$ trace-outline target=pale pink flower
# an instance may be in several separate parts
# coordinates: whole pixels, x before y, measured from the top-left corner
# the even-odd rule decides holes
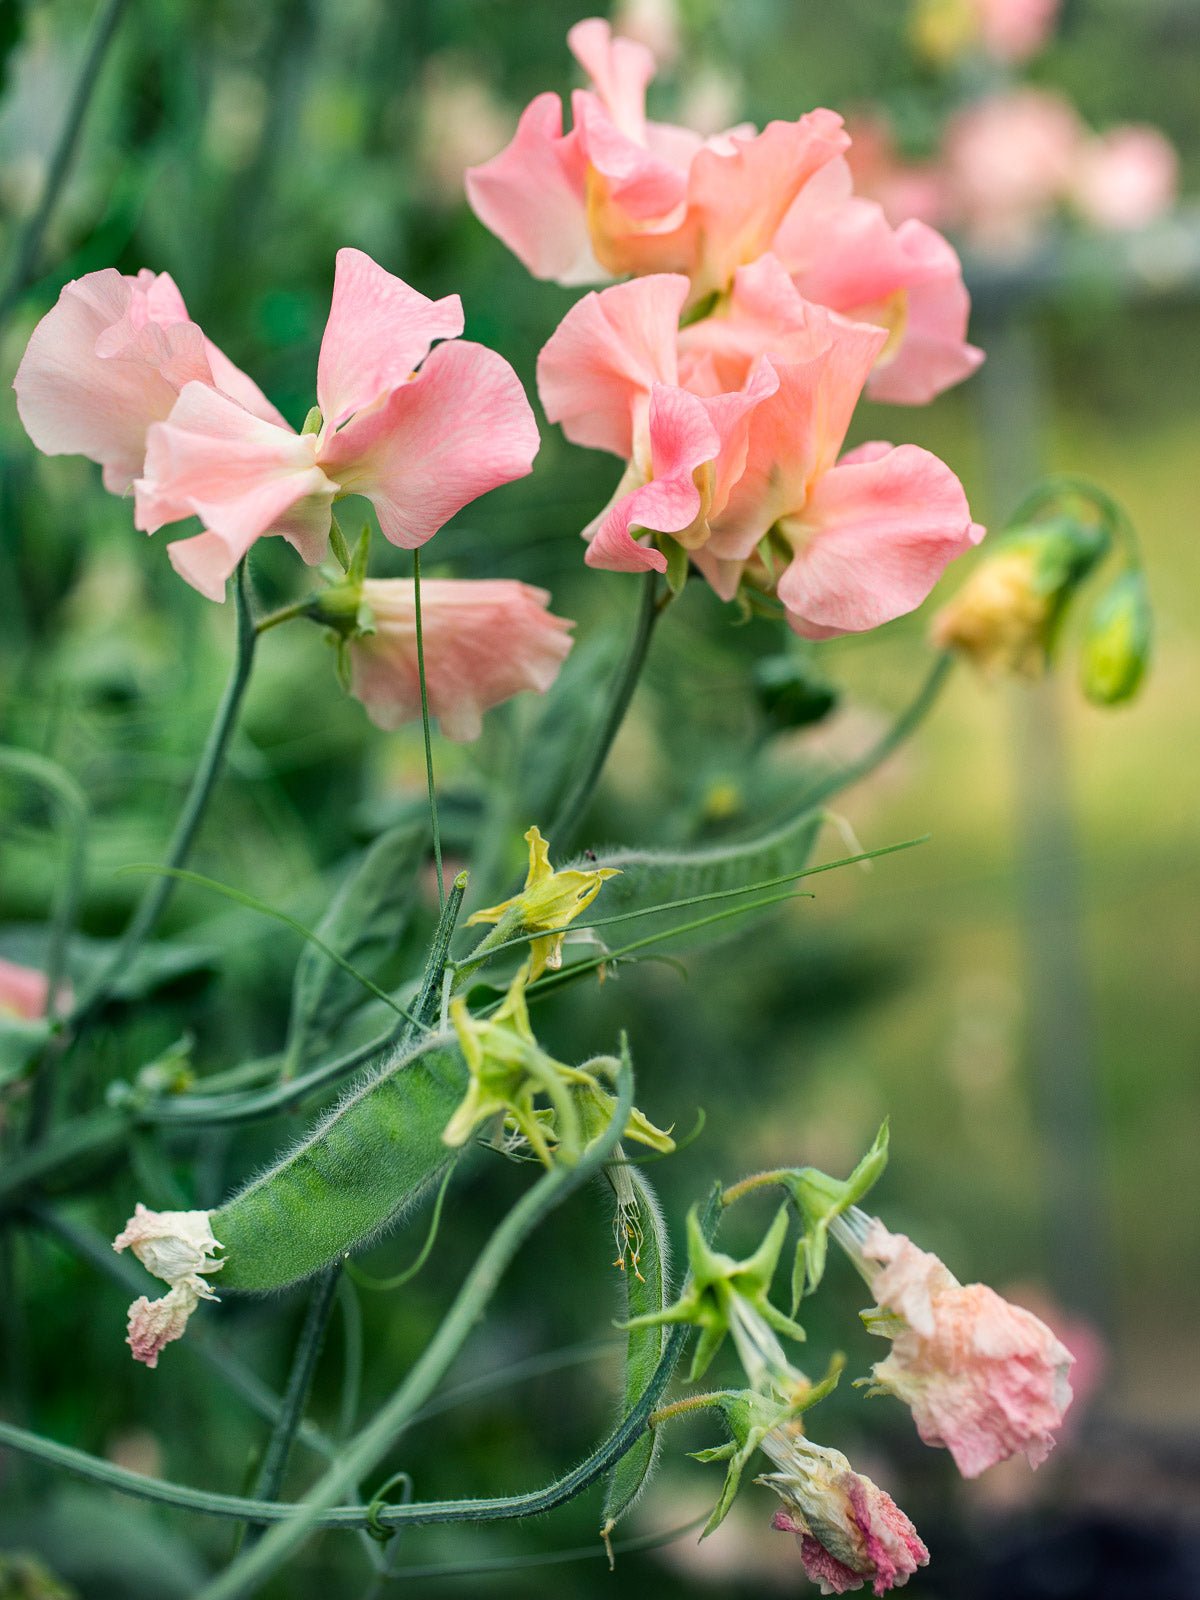
[[[172,277],[142,269],[134,278],[108,268],[69,282],[34,330],[14,381],[20,418],[35,445],[46,454],[81,454],[102,465],[105,488],[123,495],[142,470],[149,426],[168,417],[185,383],[196,382],[233,399],[253,415],[280,425],[284,420],[248,376],[231,363],[190,318]]]
[[[1073,179],[1084,130],[1075,110],[1063,97],[1049,90],[1024,87],[985,98],[959,113],[948,126],[944,145],[948,176],[956,211],[974,245],[999,254],[1018,254],[1032,247],[1043,224],[1067,191]]]
[[[981,41],[987,52],[997,60],[1013,64],[1027,60],[1043,48],[1053,31],[1062,0],[973,0],[978,17]]]
[[[118,1253],[130,1247],[149,1272],[169,1282],[169,1293],[153,1303],[142,1295],[130,1306],[127,1341],[135,1358],[153,1369],[164,1345],[182,1336],[188,1320],[201,1299],[218,1299],[204,1275],[221,1269],[224,1263],[214,1257],[221,1246],[212,1234],[210,1211],[154,1212],[139,1202],[131,1219],[112,1244]]]
[[[859,1589],[870,1579],[876,1596],[905,1585],[916,1569],[927,1564],[930,1556],[909,1518],[867,1476],[855,1472],[842,1452],[812,1443],[797,1428],[782,1426],[766,1434],[761,1447],[779,1469],[756,1480],[774,1489],[786,1507],[774,1514],[773,1527],[797,1535],[805,1572],[825,1596]]]
[[[877,1218],[861,1219],[866,1227],[856,1228],[857,1213],[843,1226],[860,1234],[850,1247],[874,1293],[878,1308],[866,1318],[870,1329],[892,1339],[892,1353],[873,1368],[874,1382],[909,1404],[920,1436],[928,1444],[948,1447],[962,1475],[973,1477],[1005,1458],[1022,1452],[1034,1467],[1046,1459],[1072,1394],[1067,1375],[1074,1358],[1044,1323],[1028,1310],[1012,1305],[984,1284],[961,1285],[936,1256],[919,1249],[904,1236],[891,1234]]]
[[[915,163],[903,160],[898,150],[889,123],[880,115],[859,113],[847,118],[846,126],[851,142],[844,158],[851,172],[854,192],[859,198],[877,201],[893,228],[912,218],[937,227],[951,214],[945,175],[939,165],[931,162]]]
[[[150,428],[144,474],[137,482],[137,526],[150,530],[194,512],[207,531],[168,547],[179,573],[209,598],[222,600],[226,580],[253,541],[266,533],[284,533],[310,563],[320,560],[326,547],[334,499],[361,493],[373,502],[385,537],[408,550],[422,545],[461,507],[488,490],[528,473],[539,444],[536,425],[519,381],[507,362],[492,350],[457,338],[464,325],[458,296],[432,302],[355,249],[339,250],[333,297],[317,368],[320,431],[297,434],[280,422],[264,421],[210,388],[187,383],[167,421]]]
[[[561,104],[554,94],[542,94],[526,109],[513,142],[495,158],[466,174],[468,198],[478,217],[509,246],[534,275],[570,285],[601,281],[608,275],[682,272],[691,280],[693,299],[727,286],[736,267],[767,250],[785,212],[806,182],[848,144],[838,115],[817,110],[792,123],[772,122],[760,135],[741,127],[705,140],[692,130],[645,119],[645,89],[656,68],[652,53],[631,39],[613,38],[608,22],[593,17],[577,24],[567,36],[570,47],[592,82],[572,96],[573,129],[564,136]]]
[[[549,593],[515,580],[424,580],[421,585],[422,625],[429,709],[448,738],[466,742],[479,736],[482,712],[524,690],[547,691],[571,647],[569,631],[575,624],[548,612]],[[374,616],[376,632],[349,640],[353,694],[363,702],[373,723],[391,730],[422,715],[415,626],[414,585],[410,580],[364,580],[361,595]]]
[[[852,197],[850,169],[842,158],[831,162],[796,198],[771,246],[803,297],[854,319],[879,325],[889,333],[865,388],[870,399],[921,405],[974,372],[984,353],[966,342],[970,303],[956,252],[942,236],[921,221],[909,219],[893,229],[877,202]]]
[[[9,1017],[27,1021],[36,1021],[46,1016],[48,996],[48,980],[43,972],[0,958],[0,1018]]]
[[[1148,225],[1173,207],[1178,195],[1178,156],[1172,144],[1158,128],[1145,125],[1122,125],[1087,141],[1079,151],[1070,196],[1078,212],[1096,228],[1111,232],[1133,231]]]

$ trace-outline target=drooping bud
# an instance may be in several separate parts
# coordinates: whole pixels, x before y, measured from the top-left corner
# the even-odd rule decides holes
[[[519,894],[495,906],[477,911],[468,919],[467,926],[483,923],[503,924],[509,938],[523,932],[537,935],[530,943],[531,981],[547,969],[559,968],[565,928],[594,900],[604,880],[619,874],[619,869],[609,868],[554,870],[549,862],[548,845],[535,825],[524,836],[529,848],[529,862],[525,886]]]
[[[182,1336],[188,1320],[201,1299],[218,1299],[204,1275],[220,1270],[224,1263],[214,1257],[222,1247],[212,1233],[211,1211],[152,1211],[139,1202],[131,1219],[113,1242],[113,1249],[119,1253],[130,1247],[148,1271],[169,1283],[170,1293],[154,1302],[142,1295],[130,1306],[127,1339],[134,1357],[153,1369],[164,1345]]]
[[[1137,570],[1128,570],[1119,575],[1100,595],[1089,617],[1084,640],[1081,667],[1082,688],[1086,697],[1098,706],[1113,706],[1126,702],[1134,696],[1142,683],[1150,660],[1153,622],[1149,596],[1143,574]]]
[[[932,641],[941,649],[955,649],[969,658],[987,675],[1036,678],[1045,672],[1065,610],[1077,587],[1107,551],[1110,537],[1104,528],[1062,516],[1018,529],[1002,538],[986,553],[956,596],[933,618]]]

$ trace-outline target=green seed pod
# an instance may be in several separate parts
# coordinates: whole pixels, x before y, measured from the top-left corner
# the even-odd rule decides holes
[[[444,1039],[428,1042],[347,1097],[270,1170],[255,1179],[212,1215],[212,1231],[225,1250],[219,1288],[269,1292],[305,1278],[392,1226],[436,1182],[456,1155],[443,1141],[442,1133],[467,1089],[467,1072],[459,1051]]]
[[[1146,673],[1151,653],[1152,613],[1145,580],[1140,571],[1130,570],[1121,574],[1102,592],[1089,617],[1083,645],[1081,672],[1083,692],[1090,701],[1101,706],[1114,706],[1129,700],[1137,691]]]

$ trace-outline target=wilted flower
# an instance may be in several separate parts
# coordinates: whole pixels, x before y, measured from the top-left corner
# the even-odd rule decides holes
[[[891,1234],[878,1219],[853,1209],[831,1223],[831,1231],[845,1247],[874,1294],[878,1306],[863,1316],[870,1331],[892,1340],[891,1354],[873,1367],[873,1383],[908,1403],[923,1441],[948,1448],[963,1476],[973,1477],[1005,1458],[1022,1452],[1034,1467],[1042,1462],[1053,1448],[1055,1432],[1072,1397],[1067,1375],[1074,1358],[1042,1321],[982,1284],[961,1285],[936,1256],[918,1249],[906,1236]]]
[[[55,306],[36,326],[14,380],[19,415],[33,443],[46,454],[80,454],[102,465],[105,488],[122,495],[142,472],[149,426],[168,417],[185,385],[194,382],[233,401],[252,416],[283,428],[284,420],[249,377],[232,364],[189,317],[182,296],[169,274],[142,269],[134,278],[107,267],[66,284]]]
[[[911,1521],[871,1479],[854,1471],[842,1452],[810,1442],[797,1424],[783,1424],[769,1431],[760,1445],[778,1469],[756,1480],[777,1492],[785,1507],[774,1515],[773,1527],[796,1534],[806,1575],[827,1595],[860,1589],[869,1578],[877,1596],[906,1584],[910,1576],[930,1558]]]
[[[168,547],[175,569],[210,599],[222,600],[226,579],[254,540],[267,533],[284,532],[311,564],[321,560],[327,545],[334,499],[361,493],[373,502],[385,537],[407,550],[423,545],[457,510],[486,491],[529,473],[539,443],[536,425],[519,381],[507,361],[491,350],[458,338],[465,324],[458,296],[431,301],[355,249],[339,250],[331,309],[320,351],[317,378],[318,411],[299,435],[278,420],[264,420],[215,390],[194,382],[185,384],[168,420],[150,428],[144,473],[137,483],[136,525],[150,531],[194,512],[207,531]]]
[[[554,870],[549,861],[549,845],[535,825],[524,836],[529,848],[529,861],[525,886],[519,894],[493,907],[476,911],[468,920],[467,925],[507,922],[513,935],[523,932],[537,935],[530,943],[531,970],[529,979],[536,979],[548,967],[559,968],[565,930],[578,914],[591,904],[604,881],[620,873],[616,868],[568,869]]]
[[[465,742],[479,737],[482,713],[523,690],[547,691],[571,647],[569,631],[575,624],[548,612],[549,593],[514,580],[423,580],[421,586],[422,625],[428,704],[446,737]],[[351,693],[364,704],[373,723],[391,730],[422,715],[416,636],[414,583],[409,579],[363,580],[359,592],[373,619],[374,631],[352,633],[347,644],[352,675]]]
[[[203,1275],[220,1270],[224,1263],[214,1258],[221,1246],[212,1233],[210,1211],[152,1211],[139,1202],[131,1219],[112,1244],[117,1253],[129,1247],[147,1269],[170,1284],[169,1294],[153,1302],[143,1295],[130,1306],[127,1339],[134,1357],[153,1369],[165,1344],[182,1336],[188,1320],[201,1298],[214,1300],[218,1298]]]

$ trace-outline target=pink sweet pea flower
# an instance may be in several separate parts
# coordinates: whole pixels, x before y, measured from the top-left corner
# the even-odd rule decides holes
[[[37,1021],[47,1015],[48,981],[43,972],[0,958],[0,1018],[9,1017],[24,1021]]]
[[[165,1344],[181,1337],[200,1299],[218,1299],[204,1275],[220,1270],[224,1263],[215,1257],[222,1247],[212,1233],[210,1211],[154,1212],[139,1202],[125,1228],[113,1242],[113,1249],[119,1253],[130,1247],[146,1269],[171,1285],[168,1294],[153,1302],[141,1295],[129,1308],[127,1340],[134,1358],[153,1369]]]
[[[482,712],[524,690],[547,691],[573,643],[568,635],[573,623],[548,612],[549,593],[517,581],[502,580],[424,580],[421,585],[422,625],[429,708],[447,738],[469,742],[480,734]],[[361,595],[374,617],[376,632],[349,638],[353,695],[363,702],[374,725],[390,730],[421,717],[413,583],[409,580],[364,580]]]
[[[1087,141],[1080,150],[1071,189],[1071,199],[1081,215],[1096,228],[1109,232],[1133,231],[1145,227],[1172,208],[1178,193],[1178,156],[1172,144],[1158,128],[1144,125],[1122,125]]]
[[[911,1522],[888,1495],[863,1474],[856,1473],[842,1452],[816,1444],[804,1437],[797,1426],[776,1427],[764,1437],[761,1447],[779,1469],[756,1480],[774,1490],[785,1504],[774,1516],[772,1526],[798,1537],[805,1574],[827,1595],[859,1590],[869,1578],[876,1596],[905,1585],[915,1571],[928,1563],[929,1554]]]
[[[873,1368],[874,1382],[910,1405],[921,1438],[928,1444],[948,1447],[962,1475],[972,1478],[1005,1458],[1022,1452],[1034,1467],[1048,1456],[1072,1394],[1067,1376],[1074,1357],[1034,1313],[1011,1304],[984,1284],[961,1285],[936,1257],[917,1248],[905,1236],[891,1234],[880,1221],[853,1210],[844,1218],[836,1219],[832,1229],[854,1258],[877,1300],[877,1309],[865,1315],[869,1329],[892,1340],[891,1354]]]
[[[172,277],[143,269],[134,278],[108,268],[67,283],[55,306],[34,329],[14,382],[19,415],[33,443],[46,454],[81,454],[102,465],[105,488],[123,495],[142,471],[148,427],[168,417],[183,387],[191,381],[232,398],[254,416],[282,426],[283,419],[249,377],[230,362],[190,318]]]
[[[338,251],[333,299],[318,362],[319,432],[294,433],[284,423],[264,421],[215,391],[193,382],[185,385],[168,420],[150,428],[144,474],[137,482],[137,525],[149,531],[195,512],[206,532],[169,546],[168,552],[179,573],[209,598],[223,600],[225,582],[254,540],[267,533],[283,533],[311,564],[323,558],[334,499],[354,492],[373,501],[385,537],[405,549],[421,546],[460,508],[488,490],[529,473],[539,443],[536,425],[518,379],[507,362],[492,350],[457,338],[464,324],[457,295],[433,303],[353,248]]]
[[[688,129],[646,121],[644,93],[655,66],[652,54],[635,41],[613,38],[608,22],[593,17],[574,26],[567,38],[593,85],[572,95],[574,129],[563,135],[561,103],[553,93],[539,96],[525,112],[512,143],[493,160],[466,173],[467,196],[478,217],[509,246],[534,275],[570,285],[603,280],[606,275],[682,272],[691,280],[693,300],[726,287],[737,265],[757,258],[767,247],[789,205],[807,182],[848,144],[839,116],[819,109],[793,123],[773,122],[760,135],[742,127],[707,140]]]
[[[945,156],[954,209],[975,246],[999,254],[1019,254],[1032,246],[1042,225],[1071,186],[1085,130],[1072,106],[1059,94],[1027,86],[983,99],[958,114],[948,126],[945,139]]]
[[[906,404],[923,404],[971,374],[983,359],[983,352],[965,342],[970,303],[956,252],[942,236],[922,222],[910,219],[893,229],[877,202],[851,197],[851,173],[843,158],[832,162],[796,198],[773,242],[772,251],[783,263],[801,296],[851,318],[884,327],[889,334],[865,387],[870,399]]]
[[[1043,48],[1054,29],[1062,0],[974,0],[979,24],[981,41],[988,53],[997,60],[1012,64],[1025,61]]]

